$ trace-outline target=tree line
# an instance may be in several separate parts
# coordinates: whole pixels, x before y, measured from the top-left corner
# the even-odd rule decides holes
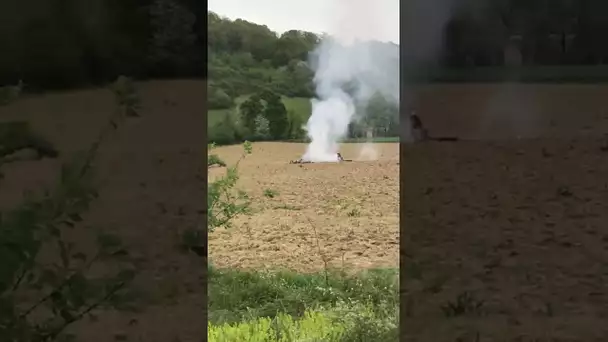
[[[88,1],[68,0],[7,0],[0,2],[0,21],[2,25],[0,32],[0,85],[15,84],[20,80],[24,81],[26,91],[42,91],[50,89],[75,88],[109,83],[121,75],[128,75],[139,79],[173,77],[204,77],[206,73],[206,6],[203,2],[194,0],[92,0]]]
[[[321,39],[316,34],[304,31],[293,30],[280,34],[270,30],[267,26],[253,23],[240,19],[232,20],[222,17],[210,11],[208,17],[208,41],[209,105],[211,109],[220,109],[233,107],[235,97],[258,92],[262,89],[290,97],[314,97],[314,87],[312,81],[313,74],[307,65],[308,55],[315,47]]]
[[[457,10],[445,28],[443,51],[440,63],[445,66],[457,68],[461,67],[500,66],[592,65],[605,64],[608,60],[608,48],[603,40],[608,32],[608,2],[600,0],[494,0],[485,2],[483,6],[479,6],[479,2],[472,6],[466,1]]]
[[[194,0],[92,0],[86,2],[75,0],[5,0],[0,3],[0,47],[0,85],[15,84],[23,78],[29,91],[110,83],[119,75],[130,75],[139,79],[169,77],[205,78],[207,71],[213,84],[211,100],[215,106],[226,106],[228,97],[249,93],[263,85],[291,96],[309,97],[313,95],[310,72],[303,63],[320,38],[314,33],[296,30],[277,34],[265,26],[241,20],[228,20],[207,11],[205,2]],[[463,0],[445,27],[442,53],[438,63],[442,66],[451,68],[516,65],[536,66],[549,65],[598,65],[608,62],[608,48],[603,39],[608,32],[608,2],[601,0],[499,0],[477,1]]]
[[[208,20],[208,46],[209,64],[208,103],[209,109],[220,110],[232,110],[232,115],[226,114],[219,123],[209,128],[210,139],[219,144],[233,143],[245,140],[255,141],[264,140],[299,140],[307,138],[303,128],[311,112],[304,113],[287,109],[282,98],[301,98],[307,101],[315,96],[313,78],[314,74],[309,65],[309,54],[319,44],[323,37],[314,33],[298,30],[291,30],[280,34],[272,31],[267,26],[249,22],[241,19],[231,20],[209,11]],[[377,95],[363,108],[359,108],[361,119],[351,124],[348,133],[349,137],[365,137],[369,131],[375,136],[398,136],[398,105],[390,102]],[[240,97],[246,97],[242,102],[236,101]],[[350,86],[345,83],[345,91]]]
[[[237,112],[219,127],[210,127],[210,131],[231,126],[226,139],[302,139],[305,135],[302,128],[308,117],[285,108],[284,101],[271,102],[267,99],[314,98],[313,72],[308,65],[308,56],[323,37],[314,33],[295,29],[280,34],[263,25],[240,19],[230,20],[207,10],[204,2],[193,0],[92,0],[86,2],[75,0],[8,0],[0,2],[0,19],[4,28],[0,31],[0,86],[22,84],[26,92],[107,84],[119,75],[128,75],[140,80],[152,78],[208,78],[207,108]],[[437,80],[498,80],[502,75],[475,71],[489,67],[520,66],[524,67],[604,64],[608,59],[608,49],[602,40],[608,30],[605,16],[608,12],[608,2],[597,0],[505,0],[463,1],[444,27],[441,53],[433,67],[441,73],[440,77],[424,76]],[[349,137],[361,137],[371,130],[375,136],[392,135],[398,122],[396,108],[374,99],[368,114],[353,124],[349,131]],[[548,79],[559,80],[603,79],[597,68],[566,77],[558,69],[551,69]],[[258,111],[256,115],[246,113],[254,109]]]

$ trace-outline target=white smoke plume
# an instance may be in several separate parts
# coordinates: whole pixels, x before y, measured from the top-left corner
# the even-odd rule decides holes
[[[311,66],[315,72],[314,80],[317,98],[312,100],[312,113],[305,128],[311,141],[302,159],[314,162],[337,162],[338,142],[346,136],[349,124],[355,119],[356,109],[363,107],[374,93],[379,92],[387,99],[399,103],[399,45],[377,41],[378,37],[387,37],[387,29],[385,23],[391,21],[381,17],[375,16],[379,1],[374,3],[364,0],[340,0],[337,10],[339,27],[331,37],[324,37],[319,45],[311,55]],[[386,0],[382,2],[398,8],[398,0]],[[394,14],[397,19],[397,25],[388,29],[398,30],[398,10]],[[376,154],[366,153],[367,157]],[[347,83],[350,89],[345,91]]]

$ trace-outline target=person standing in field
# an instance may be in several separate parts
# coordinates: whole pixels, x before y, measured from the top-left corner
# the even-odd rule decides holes
[[[423,141],[428,139],[428,133],[427,129],[424,128],[422,121],[418,115],[417,115],[415,110],[412,110],[410,117],[411,129],[414,141],[415,142]]]

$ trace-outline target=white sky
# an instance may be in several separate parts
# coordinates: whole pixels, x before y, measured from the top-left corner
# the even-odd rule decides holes
[[[292,29],[303,30],[318,33],[326,33],[350,38],[369,39],[399,43],[399,0],[282,0],[208,0],[208,10],[215,12],[221,16],[227,17],[233,20],[238,18],[259,24],[268,26],[271,30],[281,33]]]

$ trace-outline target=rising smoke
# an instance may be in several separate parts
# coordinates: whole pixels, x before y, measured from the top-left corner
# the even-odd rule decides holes
[[[317,98],[312,100],[312,114],[305,128],[311,141],[302,159],[314,162],[337,162],[338,142],[346,136],[349,124],[359,115],[356,109],[364,107],[374,93],[379,93],[388,100],[398,104],[399,98],[399,50],[396,44],[376,41],[377,37],[390,35],[390,30],[398,30],[398,26],[386,27],[387,18],[377,17],[377,7],[379,2],[373,2],[362,0],[340,0],[337,11],[341,16],[335,32],[332,36],[324,37],[319,45],[311,55],[311,66],[315,73],[314,79]],[[368,144],[363,151],[367,158],[377,158],[377,154],[372,152],[373,146]],[[399,4],[397,0],[388,0],[389,5]]]

